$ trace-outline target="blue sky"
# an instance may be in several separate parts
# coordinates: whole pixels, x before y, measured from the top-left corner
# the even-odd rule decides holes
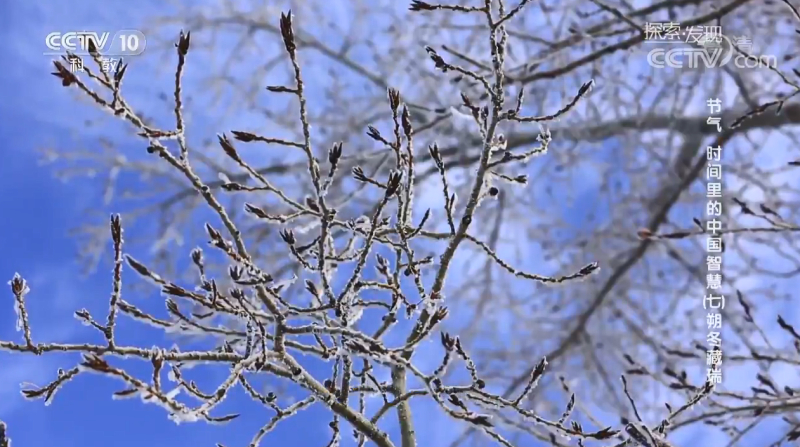
[[[85,278],[75,260],[77,241],[68,235],[68,228],[82,219],[87,208],[100,202],[101,183],[81,176],[66,184],[53,178],[50,167],[40,166],[35,149],[50,146],[91,148],[96,142],[91,129],[74,132],[85,119],[93,118],[91,106],[74,103],[70,95],[50,76],[50,59],[41,55],[45,34],[51,31],[86,27],[105,28],[140,27],[144,14],[158,2],[138,2],[135,8],[126,3],[106,4],[97,12],[95,1],[72,1],[67,2],[1,2],[0,22],[4,38],[16,42],[6,52],[16,62],[1,72],[0,136],[3,140],[3,161],[0,165],[0,188],[5,192],[0,198],[3,213],[0,242],[6,255],[0,259],[0,277],[8,279],[17,271],[29,281],[32,291],[28,305],[36,339],[40,341],[64,341],[93,340],[97,337],[71,317],[73,311],[81,306],[100,314],[109,296],[109,264],[100,265],[97,273]],[[232,430],[203,424],[178,426],[167,420],[161,408],[144,405],[138,400],[112,401],[109,393],[119,390],[120,384],[90,376],[83,377],[61,390],[57,399],[47,408],[40,402],[24,402],[18,391],[20,382],[28,381],[41,385],[55,377],[56,368],[73,366],[77,357],[51,357],[13,356],[3,353],[0,357],[0,417],[8,423],[15,446],[68,446],[211,445],[217,441],[233,446],[246,445],[262,420],[258,408]],[[324,425],[309,424],[308,428],[291,436],[300,445],[324,445],[328,435]],[[3,306],[0,316],[0,338],[16,339],[11,306]],[[275,433],[277,441],[288,442],[287,429],[279,427]],[[319,409],[310,409],[307,416],[320,416]],[[152,344],[162,340],[151,338],[142,342]],[[101,212],[110,213],[113,209],[105,206]],[[247,401],[241,396],[236,396],[236,401]],[[129,341],[137,341],[134,333]]]
[[[80,103],[51,76],[49,58],[41,54],[46,33],[74,29],[103,29],[140,28],[154,11],[164,12],[162,1],[138,1],[134,7],[128,2],[109,2],[100,7],[91,0],[49,1],[33,2],[0,2],[0,32],[8,43],[0,79],[0,136],[3,142],[0,180],[2,217],[0,221],[0,279],[7,281],[17,271],[27,279],[32,290],[28,303],[35,341],[97,341],[97,335],[71,318],[73,311],[84,306],[96,315],[103,315],[110,291],[110,263],[107,257],[102,260],[96,272],[86,277],[74,259],[80,242],[68,234],[68,229],[86,219],[88,208],[102,217],[121,209],[103,202],[102,171],[95,179],[79,176],[66,183],[52,177],[53,167],[40,165],[37,149],[45,147],[96,149],[98,135],[117,135],[121,153],[133,158],[143,156],[143,146],[122,132],[123,126],[100,129],[80,126],[84,121],[97,119],[97,112],[88,104]],[[238,390],[222,407],[242,409],[243,417],[224,428],[201,423],[177,425],[167,419],[164,410],[135,400],[112,401],[109,394],[120,389],[120,384],[104,378],[81,376],[60,390],[52,405],[46,408],[39,402],[23,402],[18,384],[26,380],[41,385],[52,380],[58,367],[71,367],[78,358],[74,356],[47,356],[40,358],[0,353],[0,418],[8,423],[15,447],[58,445],[63,446],[202,446],[220,442],[228,446],[246,445],[255,431],[271,414],[252,404]],[[158,108],[157,93],[169,90],[173,58],[134,59],[126,86],[143,107]],[[324,445],[329,437],[327,414],[316,405],[294,420],[282,425],[265,441],[265,445]],[[419,433],[429,446],[443,445],[463,428],[444,423],[439,411],[428,404],[415,407]],[[561,236],[567,239],[586,222],[584,210],[595,200],[593,188],[600,180],[598,173],[584,172],[575,188],[577,200],[562,211],[573,226]],[[199,111],[192,115],[192,126],[214,132],[231,129],[230,117],[218,119]],[[3,293],[9,302],[0,308],[0,339],[18,339],[9,294]],[[127,342],[148,345],[166,342],[164,338],[134,330],[136,326],[123,321],[120,328]],[[190,59],[186,85],[196,80],[192,72],[205,62]],[[252,117],[234,117],[238,128],[255,122]],[[208,371],[204,378],[213,384],[221,372]],[[182,250],[204,241],[188,238]],[[138,372],[147,375],[146,365],[140,365]],[[125,281],[135,281],[129,269]],[[603,210],[597,218],[604,225]],[[606,149],[613,148],[614,142],[607,142]],[[607,175],[622,175],[612,169]],[[144,300],[131,298],[138,305]],[[126,227],[133,235],[137,230]]]
[[[95,150],[98,135],[118,135],[119,150],[130,158],[143,156],[144,147],[134,139],[123,135],[121,126],[102,129],[81,126],[85,120],[97,120],[98,114],[92,106],[74,101],[74,97],[51,76],[51,60],[42,54],[46,33],[76,29],[98,29],[143,28],[145,18],[154,11],[165,12],[161,2],[107,3],[101,7],[89,0],[64,2],[2,2],[0,12],[1,34],[15,42],[7,51],[15,63],[1,71],[0,135],[5,142],[3,148],[4,162],[0,164],[0,188],[13,193],[0,195],[4,218],[0,220],[0,245],[7,255],[0,258],[0,277],[10,279],[16,271],[27,279],[32,290],[27,304],[36,341],[98,341],[98,336],[71,317],[74,310],[84,307],[97,316],[104,313],[110,291],[108,257],[87,277],[75,260],[80,241],[68,234],[68,230],[87,217],[87,210],[102,217],[119,210],[113,205],[103,205],[103,172],[92,179],[80,174],[66,183],[53,178],[53,166],[42,166],[37,149],[51,147]],[[110,394],[121,389],[121,384],[86,374],[63,388],[50,406],[24,401],[19,392],[21,381],[44,385],[54,378],[58,367],[70,368],[79,359],[75,356],[12,356],[4,352],[0,356],[0,418],[8,423],[14,446],[138,446],[142,445],[199,446],[220,442],[229,446],[248,445],[253,434],[273,414],[251,403],[237,390],[222,407],[242,411],[245,415],[228,427],[201,424],[177,425],[167,419],[164,410],[135,400],[113,401]],[[266,445],[324,445],[329,440],[328,415],[316,405],[293,420],[278,426]],[[170,90],[170,70],[157,58],[134,61],[126,79],[134,102],[144,107],[158,106],[157,93]],[[121,337],[129,344],[169,346],[163,336],[144,333],[128,321],[119,321]],[[17,339],[11,305],[0,310],[0,339]],[[216,383],[222,371],[205,371],[200,382]],[[187,85],[192,86],[192,72],[203,64],[195,60],[187,72]],[[200,113],[193,115],[191,125],[203,128],[205,117]],[[424,404],[417,409],[421,420],[433,409]],[[436,439],[424,425],[417,429],[430,440]],[[133,365],[135,373],[148,374],[144,364]],[[221,131],[228,128],[224,121],[214,121]],[[126,227],[127,235],[135,235],[135,229]],[[130,271],[126,272],[127,281],[135,281]],[[169,51],[168,68],[175,63]],[[186,242],[202,245],[203,239]],[[130,298],[147,308],[149,304]],[[238,127],[247,124],[237,119]]]

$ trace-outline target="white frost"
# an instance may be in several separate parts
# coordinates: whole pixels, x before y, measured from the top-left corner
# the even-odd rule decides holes
[[[167,393],[166,392],[166,397],[170,399],[174,399],[180,392],[181,391],[181,387],[179,385],[172,390]]]
[[[15,328],[17,332],[21,331],[23,327],[22,317],[22,313],[20,308],[19,303],[16,299],[14,302],[14,310],[16,315],[16,319]]]
[[[169,415],[169,419],[173,421],[176,425],[180,425],[182,423],[190,423],[199,421],[199,416],[190,411],[186,413],[173,413]]]

